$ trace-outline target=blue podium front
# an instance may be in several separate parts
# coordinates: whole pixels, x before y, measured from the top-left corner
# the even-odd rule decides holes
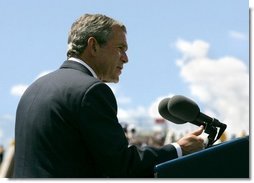
[[[247,137],[238,138],[222,143],[213,146],[204,150],[172,160],[159,164],[155,166],[155,177],[160,178],[249,178],[249,136],[245,136]]]

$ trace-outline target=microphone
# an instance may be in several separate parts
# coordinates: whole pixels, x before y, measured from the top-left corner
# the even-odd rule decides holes
[[[166,98],[164,99],[159,103],[159,107],[158,107],[160,115],[164,118],[168,120],[177,124],[183,124],[187,122],[182,120],[170,114],[168,109],[168,105],[170,98]]]
[[[160,115],[164,118],[177,124],[182,124],[188,122],[189,122],[198,126],[203,125],[205,125],[205,122],[210,123],[217,127],[222,127],[226,125],[222,123],[218,120],[214,118],[212,118],[200,112],[200,109],[196,103],[190,99],[185,97],[181,95],[176,95],[171,98],[166,98],[161,101],[158,108],[159,110]]]
[[[208,147],[210,147],[213,143],[219,139],[225,130],[227,126],[227,125],[222,123],[218,120],[214,118],[212,118],[201,112],[200,113],[200,109],[196,103],[190,99],[185,97],[181,95],[176,95],[171,98],[166,98],[162,100],[159,104],[158,109],[161,116],[166,119],[177,124],[183,124],[189,122],[198,126],[199,126],[203,125],[205,128],[205,132],[209,134],[208,138],[209,140],[207,146]],[[217,134],[217,127],[221,128],[220,129],[219,133]],[[217,137],[215,140],[216,133]]]

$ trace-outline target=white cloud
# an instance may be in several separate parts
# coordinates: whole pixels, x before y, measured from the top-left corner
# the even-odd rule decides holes
[[[20,97],[21,96],[22,96],[25,91],[28,87],[30,85],[26,84],[19,84],[12,86],[11,91],[10,90],[11,95]],[[39,73],[34,80],[36,80],[41,77],[51,72],[52,71],[44,71],[40,73]]]
[[[162,125],[158,125],[155,123],[155,119],[162,118],[158,111],[158,107],[161,100],[168,97],[172,97],[174,95],[172,94],[168,94],[170,95],[160,96],[154,100],[151,104],[151,105],[145,107],[141,106],[133,108],[123,108],[119,107],[118,110],[118,116],[119,122],[124,122],[135,126],[136,129],[141,132],[154,132],[159,126],[160,130],[162,128],[167,131],[167,125],[169,128],[170,132],[174,132],[177,137],[179,137],[184,133],[192,131],[197,128],[195,125],[188,123],[182,125],[176,124],[167,121],[166,124]]]
[[[16,85],[12,87],[10,93],[11,91],[11,95],[21,97],[19,96],[23,96],[22,95],[25,91],[27,89],[28,85],[23,84],[20,84]]]
[[[51,73],[49,72],[53,72],[49,70],[46,71],[44,71],[38,74],[38,76],[34,79],[36,80],[41,77],[45,75]]]
[[[4,134],[2,129],[0,127],[0,140],[2,138]],[[2,145],[1,143],[0,145]]]
[[[197,58],[201,57],[201,58],[206,56],[210,46],[209,44],[201,40],[197,40],[192,43],[181,39],[178,39],[176,43],[176,47],[183,53],[185,57],[191,58],[193,57]]]
[[[108,87],[109,86],[116,97],[117,99],[118,105],[124,105],[131,104],[132,100],[129,96],[128,98],[124,93],[122,93],[119,87],[119,85],[111,84],[112,83],[107,83]]]
[[[0,121],[14,121],[15,120],[15,116],[9,114],[5,114],[5,115],[0,116]]]
[[[153,119],[149,116],[147,107],[139,106],[138,107],[132,108],[123,108],[119,107],[118,110],[118,116],[117,114],[120,123],[122,122],[127,123],[131,125],[134,125],[137,130],[141,130],[142,132],[151,130],[152,127],[154,123]]]
[[[118,111],[118,117],[120,120],[132,123],[136,123],[138,121],[136,120],[144,117],[147,116],[147,109],[145,107],[139,106],[139,107],[128,109],[119,108]]]
[[[181,45],[178,40],[175,45],[183,54],[182,59],[178,60],[177,64],[180,68],[180,73],[182,77],[188,84],[192,94],[200,99],[207,108],[206,110],[218,115],[217,117],[228,125],[227,130],[231,135],[233,133],[238,134],[244,129],[248,134],[249,126],[249,75],[247,66],[239,59],[232,57],[224,57],[217,59],[212,59],[207,57],[209,44],[203,41],[199,41],[200,46],[196,46],[198,41],[194,41],[193,43],[181,40]],[[193,49],[197,53],[202,53],[202,59],[199,54],[192,54],[190,58],[190,53],[193,53]],[[188,46],[181,46],[186,45]]]
[[[0,116],[0,145],[4,145],[4,146],[8,145],[10,139],[14,137],[14,126],[15,116],[13,116],[15,115],[5,114]]]
[[[235,31],[229,31],[229,36],[234,39],[242,41],[247,40],[247,37],[244,33]]]
[[[154,119],[159,118],[161,118],[161,114],[160,116],[158,109],[159,104],[161,101],[162,100],[165,98],[171,97],[174,95],[172,94],[168,94],[170,95],[163,96],[159,96],[148,108],[148,112],[150,117]]]
[[[122,96],[121,95],[118,99],[118,103],[123,105],[128,104],[130,104],[132,101],[130,97]]]

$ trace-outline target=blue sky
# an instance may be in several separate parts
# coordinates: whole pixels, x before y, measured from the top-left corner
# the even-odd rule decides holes
[[[193,99],[198,103],[202,111],[212,115],[228,124],[230,133],[238,133],[249,128],[249,4],[248,0],[159,0],[155,1],[147,0],[109,0],[105,1],[97,0],[80,0],[68,1],[56,0],[32,1],[28,0],[18,1],[9,0],[0,2],[0,45],[2,69],[0,75],[0,144],[4,143],[13,136],[16,106],[24,89],[42,74],[52,71],[58,68],[66,58],[67,40],[67,35],[73,21],[85,13],[99,13],[108,15],[124,23],[127,27],[127,38],[129,46],[128,55],[130,59],[121,76],[119,84],[110,85],[115,93],[119,107],[119,119],[143,126],[151,125],[154,118],[158,117],[157,108],[158,101],[164,97],[180,94]]]

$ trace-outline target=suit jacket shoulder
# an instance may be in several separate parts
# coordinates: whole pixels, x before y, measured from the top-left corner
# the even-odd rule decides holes
[[[76,62],[66,61],[59,69],[47,75],[40,78],[31,85],[22,96],[17,108],[15,130],[15,142],[14,177],[18,178],[49,177],[67,178],[76,177],[98,177],[152,177],[154,165],[177,157],[176,151],[172,145],[165,146],[161,148],[155,148],[151,147],[141,148],[134,146],[129,146],[127,139],[117,117],[117,103],[114,95],[108,85],[93,77],[89,70],[82,65]]]

